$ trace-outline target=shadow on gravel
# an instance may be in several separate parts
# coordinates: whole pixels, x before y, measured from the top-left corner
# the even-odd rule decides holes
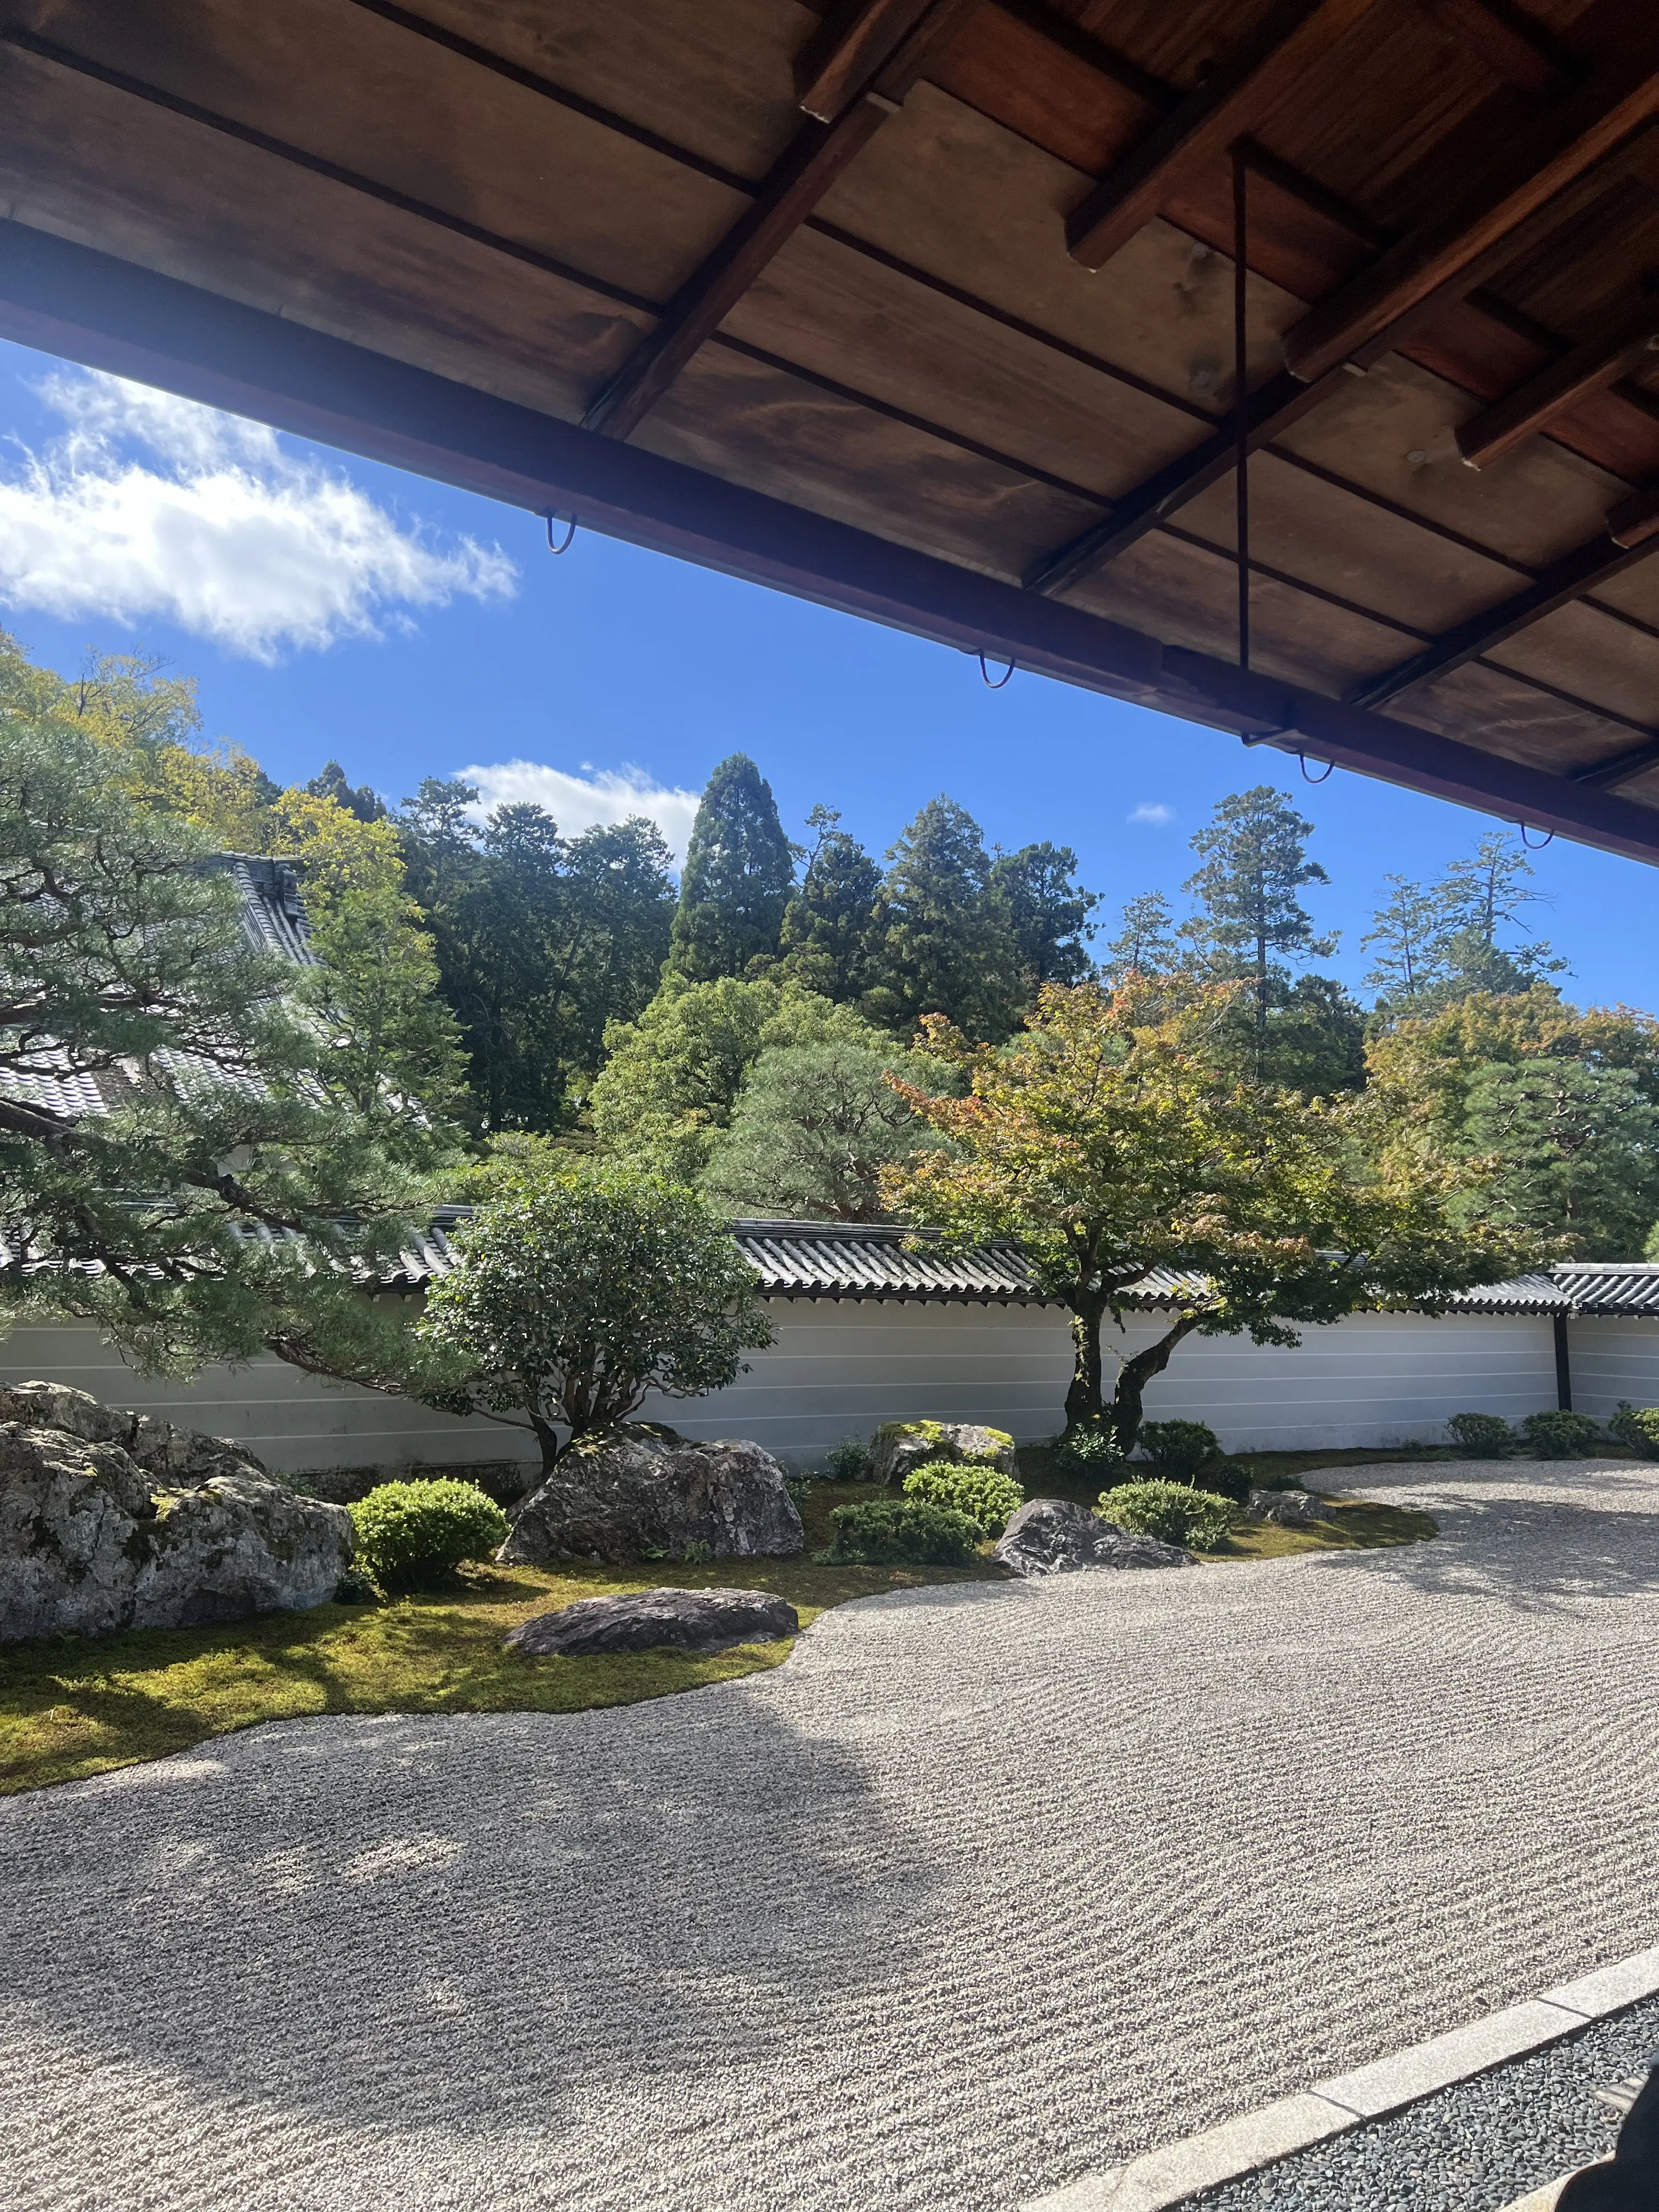
[[[1601,1502],[1609,1495],[1607,1484],[1550,1467],[1551,1480],[1585,1491],[1585,1504],[1513,1496],[1428,1499],[1442,1532],[1436,1542],[1369,1555],[1365,1570],[1421,1591],[1489,1595],[1521,1611],[1547,1613],[1595,1598],[1620,1598],[1659,1591],[1659,1511],[1610,1507]],[[1650,1475],[1645,1486],[1648,1498],[1654,1497]]]
[[[787,2047],[830,1996],[858,1981],[878,2003],[882,1975],[924,1920],[933,1878],[882,1814],[858,1765],[783,1727],[762,1700],[696,1692],[666,1706],[564,1717],[346,1718],[271,1725],[160,1765],[0,1806],[0,1886],[11,1899],[0,1990],[46,2033],[92,2063],[127,2058],[199,2080],[204,2108],[240,2100],[350,2129],[472,2130],[516,2120],[556,2134],[570,2096],[660,2076],[740,2066]]]

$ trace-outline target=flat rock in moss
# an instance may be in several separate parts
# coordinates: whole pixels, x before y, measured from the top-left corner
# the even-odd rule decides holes
[[[803,1550],[805,1534],[779,1462],[757,1444],[744,1440],[694,1441],[663,1425],[635,1422],[575,1442],[558,1460],[555,1470],[513,1516],[512,1533],[497,1556],[505,1564],[543,1565],[561,1559],[580,1558],[620,1565],[639,1558],[714,1558],[788,1555]]]
[[[352,1524],[344,1509],[298,1497],[236,1444],[101,1405],[84,1393],[37,1382],[0,1392],[0,1644],[56,1634],[100,1636],[130,1628],[191,1626],[233,1621],[279,1607],[303,1609],[331,1599],[353,1550]]]
[[[693,1590],[667,1587],[581,1600],[524,1622],[507,1634],[504,1644],[527,1656],[578,1656],[631,1652],[666,1646],[708,1654],[747,1642],[769,1642],[799,1632],[797,1610],[781,1597],[768,1592],[726,1589]]]
[[[1085,1570],[1172,1567],[1197,1564],[1189,1552],[1146,1534],[1129,1531],[1107,1522],[1085,1506],[1070,1500],[1040,1498],[1030,1501],[1014,1514],[992,1556],[1019,1577],[1033,1578]]]
[[[975,1425],[946,1423],[933,1420],[886,1422],[877,1431],[872,1445],[867,1480],[880,1484],[901,1483],[915,1468],[938,1461],[987,1464],[1010,1476],[1015,1472],[1015,1445],[1008,1432]]]
[[[1275,1491],[1255,1489],[1249,1493],[1248,1510],[1255,1517],[1285,1526],[1295,1527],[1324,1523],[1329,1520],[1329,1510],[1321,1498],[1302,1489]]]

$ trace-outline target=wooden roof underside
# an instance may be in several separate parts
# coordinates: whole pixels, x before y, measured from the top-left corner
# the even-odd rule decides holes
[[[988,654],[1649,860],[1659,856],[1659,10],[1641,0],[843,0],[828,15],[775,0],[0,0],[0,333]],[[1234,175],[1246,172],[1251,668],[1237,668]]]

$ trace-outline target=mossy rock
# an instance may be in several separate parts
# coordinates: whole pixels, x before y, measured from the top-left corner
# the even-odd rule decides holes
[[[988,1465],[1012,1476],[1015,1467],[1015,1441],[1008,1432],[983,1425],[947,1423],[932,1419],[885,1422],[877,1430],[872,1444],[868,1480],[880,1484],[900,1482],[916,1468],[938,1461]]]

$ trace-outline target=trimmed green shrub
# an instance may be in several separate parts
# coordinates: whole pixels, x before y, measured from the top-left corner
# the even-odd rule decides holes
[[[1024,1503],[1024,1492],[1019,1482],[993,1467],[975,1462],[932,1462],[914,1470],[904,1479],[903,1495],[948,1508],[974,1521],[984,1538],[994,1539],[1002,1535],[1012,1514]]]
[[[1176,1419],[1165,1421],[1142,1422],[1137,1440],[1158,1471],[1159,1478],[1188,1484],[1207,1461],[1219,1457],[1221,1449],[1218,1437],[1206,1423]]]
[[[1546,1459],[1561,1459],[1589,1455],[1601,1442],[1601,1426],[1589,1416],[1565,1410],[1552,1410],[1528,1414],[1521,1424],[1528,1443],[1535,1456]]]
[[[1224,1461],[1215,1466],[1201,1469],[1191,1477],[1193,1486],[1241,1505],[1247,1504],[1252,1489],[1259,1486],[1247,1468],[1237,1462]]]
[[[509,1526],[501,1509],[475,1484],[451,1479],[396,1481],[379,1486],[350,1507],[356,1538],[357,1558],[386,1591],[399,1591],[426,1588],[442,1582],[465,1560],[487,1560],[506,1540]]]
[[[1065,1432],[1058,1440],[1054,1448],[1056,1466],[1063,1476],[1082,1480],[1091,1475],[1098,1476],[1127,1463],[1117,1445],[1114,1433],[1103,1425],[1080,1425]]]
[[[958,1565],[973,1564],[981,1536],[978,1524],[966,1515],[923,1499],[888,1498],[860,1501],[835,1510],[836,1539],[826,1557],[832,1564],[902,1564]]]
[[[848,1435],[830,1448],[824,1455],[830,1479],[840,1481],[854,1482],[863,1480],[867,1473],[871,1457],[869,1447],[860,1438]]]
[[[1453,1443],[1467,1455],[1476,1458],[1498,1457],[1514,1446],[1515,1438],[1508,1423],[1499,1417],[1477,1413],[1461,1413],[1449,1418],[1445,1425]]]
[[[1607,1424],[1608,1432],[1616,1439],[1646,1459],[1659,1459],[1659,1408],[1638,1408],[1621,1401],[1617,1410]]]
[[[1102,1493],[1098,1509],[1106,1520],[1127,1529],[1150,1534],[1170,1543],[1198,1549],[1210,1549],[1224,1539],[1236,1516],[1232,1503],[1213,1492],[1187,1485],[1155,1480],[1124,1484]]]

